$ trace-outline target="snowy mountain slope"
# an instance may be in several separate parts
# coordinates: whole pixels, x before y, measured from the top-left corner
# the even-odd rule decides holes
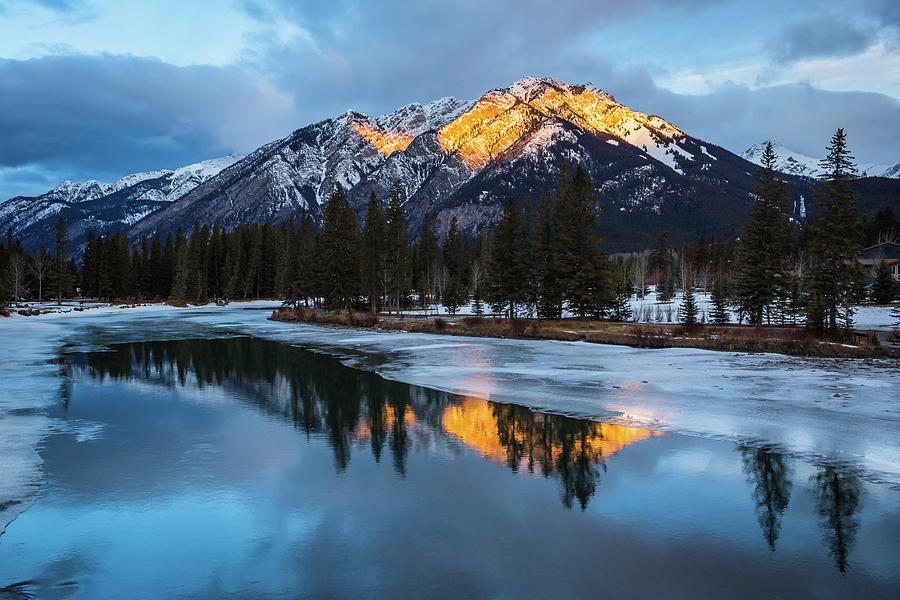
[[[353,111],[303,128],[257,151],[172,204],[140,221],[131,231],[133,238],[160,229],[190,228],[195,220],[207,223],[218,221],[226,228],[248,221],[278,220],[304,209],[318,219],[334,180],[346,189],[352,205],[360,216],[371,193],[384,200],[393,181],[400,180],[407,194],[411,228],[415,235],[426,213],[437,210],[439,227],[446,227],[452,216],[471,234],[494,222],[506,197],[535,198],[555,187],[559,165],[565,162],[586,166],[609,213],[627,213],[608,220],[617,228],[629,229],[628,223],[653,222],[653,228],[671,223],[674,235],[687,237],[697,230],[725,233],[743,218],[754,181],[755,166],[723,149],[696,139],[662,118],[632,110],[597,88],[526,77],[505,88],[490,90],[473,103],[447,98],[426,105],[412,104],[380,117],[369,117]],[[653,232],[638,232],[629,242],[629,233],[621,230],[614,235],[617,245],[640,243]],[[722,206],[706,215],[692,212],[717,202]]]
[[[416,236],[427,213],[434,212],[441,233],[454,217],[466,234],[478,233],[495,222],[506,199],[512,196],[526,203],[555,189],[561,164],[583,165],[594,183],[609,247],[618,251],[648,247],[660,231],[668,231],[673,242],[732,233],[740,227],[749,209],[759,166],[722,148],[696,138],[661,117],[633,110],[592,85],[575,85],[528,76],[504,88],[492,89],[473,102],[446,97],[424,105],[416,102],[375,118],[353,111],[298,129],[283,139],[273,141],[214,174],[203,173],[183,187],[175,186],[176,172],[144,180],[106,196],[91,188],[79,193],[86,199],[77,203],[45,196],[41,203],[27,202],[17,216],[20,226],[68,210],[77,210],[73,215],[81,230],[127,227],[132,240],[161,231],[190,230],[195,221],[229,228],[248,222],[280,221],[306,210],[317,221],[335,181],[346,190],[352,207],[362,218],[370,193],[384,201],[392,184],[399,180],[406,194],[411,233]],[[785,177],[798,221],[804,207],[815,213],[809,174],[811,157],[803,157]],[[874,192],[872,204],[897,203],[896,180],[868,178],[858,180]],[[111,213],[113,200],[131,207],[123,214]],[[31,240],[46,239],[46,227]]]
[[[153,171],[128,175],[111,184],[91,180],[83,183],[65,181],[52,190],[38,197],[17,197],[0,204],[0,231],[12,228],[14,235],[20,238],[27,249],[52,244],[55,223],[62,215],[69,225],[75,246],[79,244],[89,228],[100,234],[107,230],[116,231],[129,227],[148,214],[173,201],[241,159],[243,155],[232,154],[227,156],[208,160],[171,170]]]
[[[818,178],[823,174],[820,166],[821,158],[810,157],[798,152],[791,150],[776,142],[772,142],[774,151],[778,158],[777,163],[778,170],[784,173],[801,177]],[[859,177],[877,177],[900,178],[900,162],[891,166],[873,163],[862,163],[857,166]],[[767,141],[763,141],[750,147],[741,154],[743,158],[760,166]]]

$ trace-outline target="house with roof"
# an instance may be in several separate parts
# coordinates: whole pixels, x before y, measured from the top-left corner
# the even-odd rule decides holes
[[[864,249],[858,258],[858,261],[869,269],[873,275],[881,261],[886,262],[890,268],[892,275],[895,280],[900,280],[900,244],[892,242],[885,242]]]

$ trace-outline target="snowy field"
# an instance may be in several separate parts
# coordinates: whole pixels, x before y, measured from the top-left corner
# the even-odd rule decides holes
[[[642,299],[634,296],[629,300],[634,321],[648,323],[680,323],[678,313],[684,295],[679,290],[671,302],[657,302],[654,292]],[[885,306],[860,305],[854,307],[854,324],[856,329],[866,329],[889,330],[895,328],[895,320],[891,315],[891,307]],[[698,319],[709,323],[712,304],[709,294],[695,293],[695,298],[698,308]],[[450,316],[449,312],[440,304],[429,306],[427,316]],[[470,303],[459,308],[455,316],[475,315],[474,306]],[[403,311],[404,316],[424,316],[426,312],[419,309]],[[729,311],[731,323],[738,323],[738,314]],[[484,303],[483,308],[485,315],[491,312],[490,307]],[[563,315],[567,317],[573,317],[572,313]]]
[[[182,309],[159,305],[130,308],[106,307],[80,312],[0,319],[0,530],[39,495],[42,483],[41,461],[38,451],[45,436],[61,428],[41,410],[57,401],[68,382],[59,365],[51,361],[64,346],[71,350],[101,349],[112,343],[249,334],[331,354],[349,365],[376,371],[390,379],[503,402],[512,402],[550,411],[687,434],[768,445],[809,460],[825,457],[858,467],[866,477],[900,487],[900,371],[897,360],[808,359],[767,354],[750,355],[689,349],[652,350],[574,342],[509,340],[346,330],[309,325],[271,322],[266,319],[277,303],[260,302]],[[66,426],[81,440],[104,434],[93,423]]]

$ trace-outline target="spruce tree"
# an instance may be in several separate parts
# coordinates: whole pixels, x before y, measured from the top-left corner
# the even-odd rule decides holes
[[[309,306],[309,299],[318,295],[319,290],[317,285],[318,279],[318,274],[316,266],[316,236],[312,216],[305,212],[301,219],[300,227],[297,233],[296,251],[297,255],[297,266],[296,275],[293,286],[293,296],[298,302],[302,300],[306,306]]]
[[[395,309],[399,311],[402,298],[407,296],[410,285],[410,256],[408,228],[405,205],[406,199],[400,180],[396,180],[390,189],[388,203],[385,213],[385,231],[386,235],[385,246],[385,260],[387,287]],[[436,243],[433,253],[437,253]]]
[[[546,195],[541,197],[537,208],[534,256],[534,268],[538,297],[537,316],[543,319],[560,319],[562,312],[562,290],[554,259],[556,250],[557,221],[556,221],[554,197]]]
[[[510,197],[505,204],[501,217],[495,228],[488,267],[488,277],[489,285],[487,298],[495,312],[505,313],[509,319],[516,316],[516,307],[521,299],[521,289],[523,278],[523,268],[519,246],[522,239],[523,228],[520,209],[515,199]]]
[[[455,314],[460,306],[466,303],[468,299],[467,280],[468,254],[465,241],[458,229],[456,218],[452,218],[443,250],[444,265],[447,270],[447,281],[443,297],[443,304],[450,314]]]
[[[729,318],[728,303],[724,285],[721,279],[717,278],[714,283],[711,297],[712,309],[710,317],[713,322],[720,325],[728,322]]]
[[[581,319],[589,315],[597,317],[605,313],[613,303],[614,292],[611,281],[610,265],[607,254],[602,250],[602,237],[599,232],[599,213],[596,207],[597,199],[587,175],[579,164],[572,178],[568,176],[566,170],[562,171],[561,183],[557,194],[556,211],[558,222],[558,232],[554,262],[568,306]]]
[[[420,299],[423,308],[427,308],[430,298],[433,294],[438,260],[438,245],[434,213],[427,213],[424,218],[421,233],[416,248],[416,258],[418,277],[416,284]]]
[[[323,280],[325,300],[330,307],[344,308],[350,311],[360,292],[361,284],[361,245],[357,219],[350,206],[343,189],[337,182],[324,208],[321,244],[321,257],[323,261]]]
[[[871,296],[872,300],[875,304],[887,304],[893,301],[895,293],[895,283],[889,266],[886,261],[882,260],[878,265],[873,283]]]
[[[776,299],[779,289],[784,286],[790,229],[786,212],[788,203],[786,183],[780,180],[776,171],[777,157],[769,141],[764,151],[751,215],[742,232],[738,254],[738,268],[735,280],[735,294],[741,308],[752,325],[762,325],[764,312]]]
[[[377,313],[380,299],[384,289],[386,246],[386,226],[384,214],[374,192],[372,192],[369,201],[362,235],[363,243],[363,278],[364,290],[368,298],[371,313]]]
[[[651,250],[648,261],[648,269],[653,275],[658,286],[668,270],[671,260],[669,245],[668,231],[659,233],[654,244],[654,248]]]
[[[174,264],[170,297],[174,302],[181,303],[186,301],[189,293],[190,269],[190,259],[187,242],[186,238],[180,228],[177,229],[174,242]]]
[[[631,306],[631,288],[624,280],[618,280],[615,286],[615,293],[613,305],[611,306],[612,319],[616,321],[626,321],[631,320],[633,316]]]
[[[682,300],[678,312],[678,317],[681,322],[687,325],[693,325],[697,323],[699,310],[696,301],[693,288],[692,286],[685,286],[683,293]]]
[[[57,298],[58,305],[61,305],[63,296],[71,292],[71,289],[74,283],[74,278],[69,268],[68,261],[68,257],[69,233],[64,219],[60,216],[55,229],[55,238],[53,262],[50,271],[49,288]]]
[[[822,213],[809,223],[810,249],[810,264],[807,287],[810,294],[821,307],[821,321],[834,333],[837,329],[837,322],[841,306],[848,302],[853,291],[854,283],[860,276],[860,269],[856,257],[861,248],[862,232],[856,205],[856,196],[850,184],[856,172],[843,129],[837,129],[828,148],[828,155],[822,162],[822,167],[825,172],[824,181],[816,191]],[[807,320],[815,325],[820,316],[814,314],[812,320],[808,313]]]

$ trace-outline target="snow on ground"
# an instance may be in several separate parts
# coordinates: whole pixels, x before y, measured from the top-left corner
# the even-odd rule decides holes
[[[768,354],[739,354],[690,349],[653,350],[575,342],[510,340],[350,330],[268,321],[272,301],[181,309],[165,306],[146,306],[130,309],[109,306],[87,311],[0,319],[0,529],[33,501],[42,486],[41,462],[38,452],[43,437],[61,427],[46,415],[45,408],[58,401],[66,380],[59,366],[50,361],[64,344],[73,349],[98,349],[112,343],[234,335],[253,335],[327,353],[352,366],[378,372],[386,378],[502,402],[513,402],[549,411],[694,435],[770,445],[800,457],[845,461],[861,469],[868,477],[900,486],[900,371],[897,360],[808,359]]]
[[[678,291],[671,302],[659,302],[652,291],[645,298],[634,296],[629,301],[634,321],[649,323],[680,323],[678,315],[684,292]],[[889,330],[896,327],[895,320],[891,315],[891,306],[858,305],[854,307],[854,324],[857,329],[868,329]],[[698,309],[698,318],[709,323],[712,306],[710,294],[695,292],[695,299]],[[406,316],[452,316],[445,307],[439,304],[429,305],[427,313],[420,309],[404,310],[402,314]],[[457,309],[456,316],[475,315],[473,303],[469,303]],[[738,323],[738,317],[736,312],[729,311],[730,323]],[[484,316],[490,316],[491,308],[487,303],[483,303]],[[564,316],[569,317],[576,316],[565,310]]]

